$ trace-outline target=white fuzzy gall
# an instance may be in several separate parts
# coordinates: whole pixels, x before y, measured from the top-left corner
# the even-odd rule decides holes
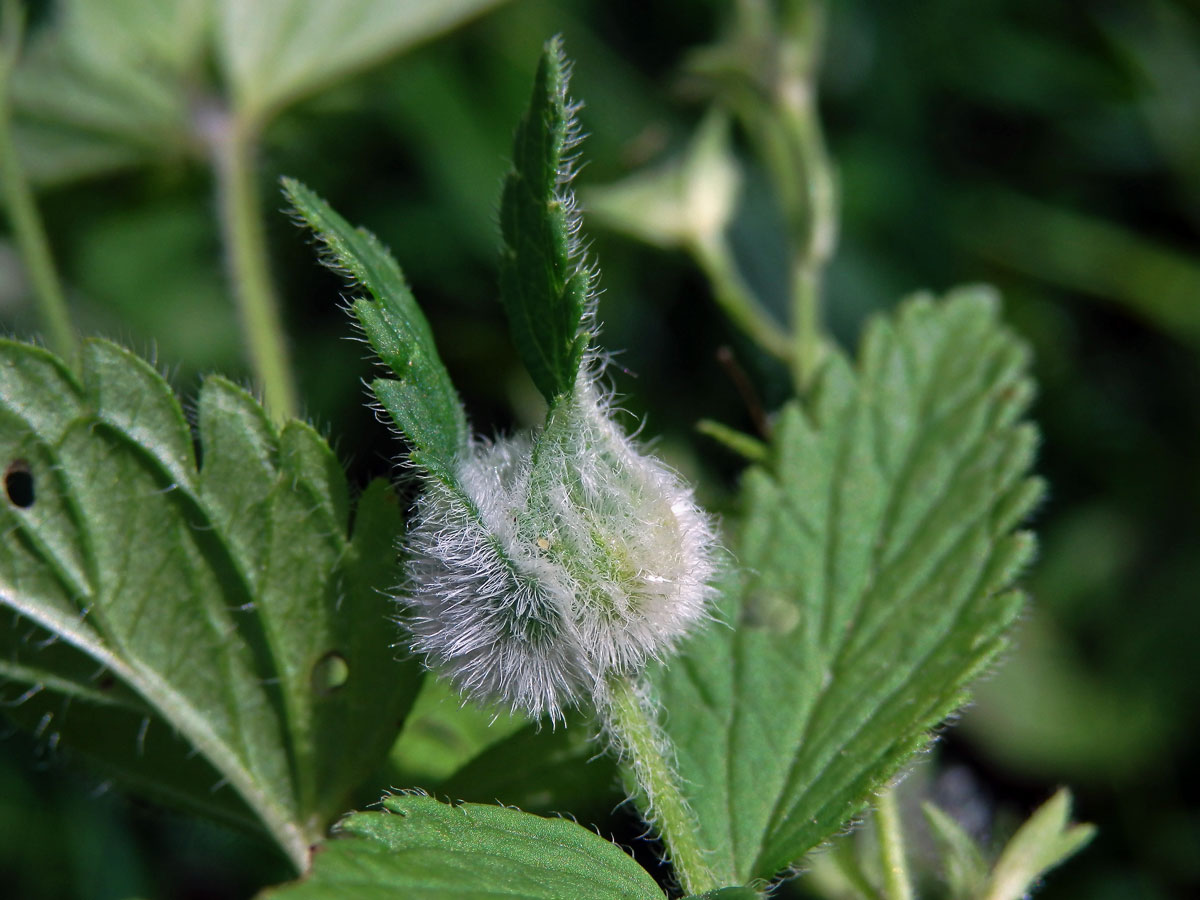
[[[416,650],[463,692],[479,699],[498,700],[536,716],[562,717],[565,708],[581,699],[602,702],[608,675],[637,673],[650,659],[663,657],[706,613],[714,567],[715,536],[709,518],[698,508],[689,487],[660,461],[642,454],[614,422],[595,384],[582,375],[572,396],[559,402],[539,435],[476,444],[456,462],[457,489],[430,478],[418,501],[407,540],[409,559],[404,601]]]

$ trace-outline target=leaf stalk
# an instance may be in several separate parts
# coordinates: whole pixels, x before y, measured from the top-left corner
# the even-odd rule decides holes
[[[817,72],[824,29],[825,6],[821,0],[802,0],[785,5],[783,31],[791,38],[782,43],[778,79],[775,85],[775,106],[780,116],[781,139],[790,152],[769,154],[768,161],[775,161],[774,175],[781,184],[795,183],[797,188],[786,211],[793,231],[791,254],[791,305],[793,340],[792,366],[793,380],[801,395],[809,388],[821,360],[820,307],[824,271],[835,251],[838,224],[836,180],[826,148],[817,107]],[[781,164],[789,167],[789,173],[780,172]]]
[[[902,824],[894,788],[888,788],[879,798],[876,813],[876,823],[884,888],[883,894],[886,900],[913,900],[914,896],[904,845]]]
[[[77,340],[71,322],[61,281],[57,273],[45,228],[17,152],[11,129],[12,106],[10,92],[11,76],[20,56],[23,32],[23,13],[18,3],[6,0],[2,7],[3,18],[0,39],[0,189],[13,233],[32,286],[39,317],[50,348],[65,359],[74,359],[77,349]]]
[[[257,172],[258,128],[228,111],[218,111],[208,133],[216,182],[222,234],[242,333],[256,381],[262,391],[266,409],[278,424],[298,416],[299,410],[284,329],[269,270],[265,233],[257,190]]]
[[[679,789],[676,773],[670,759],[670,745],[657,726],[648,696],[631,675],[610,677],[606,701],[599,710],[609,736],[630,773],[643,800],[641,807],[647,819],[657,830],[681,885],[687,894],[701,894],[719,887],[716,877],[709,866],[698,841],[698,833],[694,815]]]

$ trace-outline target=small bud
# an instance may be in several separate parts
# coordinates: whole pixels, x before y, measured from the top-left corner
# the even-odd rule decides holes
[[[641,455],[611,417],[595,384],[582,376],[573,394],[555,405],[541,434],[474,444],[456,463],[456,486],[430,478],[418,502],[406,545],[410,555],[406,596],[415,649],[466,693],[480,699],[497,699],[537,717],[546,712],[556,719],[578,699],[603,700],[608,675],[637,673],[653,658],[660,658],[705,615],[714,570],[712,525],[681,478],[653,457]]]

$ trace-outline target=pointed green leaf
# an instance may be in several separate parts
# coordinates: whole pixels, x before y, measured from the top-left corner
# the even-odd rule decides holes
[[[572,148],[578,140],[574,109],[567,99],[568,66],[558,40],[547,43],[536,74],[531,103],[517,129],[513,149],[513,166],[504,183],[500,214],[503,243],[500,277],[500,293],[516,348],[534,382],[549,404],[573,388],[589,338],[583,328],[591,300],[592,272],[584,265],[577,232],[581,225],[569,183],[573,174]]]
[[[939,848],[942,862],[941,871],[951,897],[973,897],[978,895],[979,889],[987,875],[987,866],[979,846],[954,818],[931,803],[924,803],[923,808],[924,815]]]
[[[416,665],[395,662],[385,594],[398,576],[394,543],[403,523],[399,506],[386,484],[371,485],[360,501],[351,538],[346,482],[327,444],[304,423],[291,422],[278,432],[252,397],[220,377],[206,380],[198,402],[200,461],[179,404],[153,367],[103,340],[85,343],[81,382],[48,352],[5,340],[0,343],[0,466],[28,474],[33,488],[22,504],[0,497],[0,604],[13,613],[0,629],[1,666],[10,700],[21,683],[27,688],[14,717],[66,744],[79,743],[107,769],[151,793],[234,818],[256,818],[298,862],[346,805],[349,793],[382,761],[420,681]]]
[[[1071,796],[1067,789],[1061,789],[1038,809],[1018,830],[1003,850],[992,871],[985,889],[980,896],[985,900],[1019,900],[1027,895],[1037,881],[1049,870],[1061,864],[1091,841],[1097,829],[1089,824],[1070,826]]]
[[[689,642],[682,657],[654,673],[663,712],[661,725],[675,744],[681,785],[695,812],[713,869],[726,884],[771,877],[843,827],[927,739],[928,731],[964,701],[966,683],[995,659],[1023,599],[1008,586],[1033,553],[1032,538],[1013,530],[1040,496],[1040,484],[1026,477],[1038,436],[1020,421],[1032,393],[1025,347],[998,322],[996,299],[984,289],[963,289],[938,304],[925,297],[906,303],[894,317],[875,319],[866,331],[856,369],[839,356],[828,363],[808,411],[789,404],[776,421],[771,464],[748,470],[743,485],[744,516],[737,537],[738,570],[726,576],[718,617],[728,625],[710,628]]]
[[[324,0],[217,0],[217,49],[240,114],[259,121],[298,99],[451,28],[497,4],[499,0],[346,0],[334,3]]]
[[[372,386],[378,400],[410,442],[423,465],[447,471],[455,456],[466,444],[469,434],[463,407],[436,350],[427,321],[420,310],[396,261],[371,233],[354,228],[309,189],[292,179],[283,179],[283,187],[297,214],[314,231],[325,252],[327,265],[345,274],[353,283],[369,292],[371,299],[361,298],[355,301],[352,308],[379,359],[395,374],[396,380],[377,379]]]
[[[511,808],[473,804],[447,805],[425,796],[396,796],[384,800],[384,812],[355,813],[340,823],[339,836],[322,846],[306,879],[262,893],[261,900],[334,900],[353,896],[357,900],[448,900],[492,900],[503,897],[530,900],[664,900],[664,895],[649,875],[619,847],[569,820],[537,817]]]

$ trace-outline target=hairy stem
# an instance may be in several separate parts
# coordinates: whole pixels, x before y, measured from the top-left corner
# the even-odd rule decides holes
[[[913,900],[913,889],[908,869],[902,832],[902,825],[894,789],[889,788],[880,796],[876,812],[876,822],[880,851],[880,862],[884,883],[883,895],[888,900]]]
[[[22,28],[21,13],[16,3],[5,2],[3,8],[3,57],[0,61],[0,188],[12,230],[32,286],[39,316],[48,344],[57,354],[68,359],[74,356],[77,342],[70,320],[63,288],[56,270],[45,229],[23,169],[19,160],[11,129],[10,76],[19,56]]]
[[[258,129],[239,121],[235,115],[221,111],[214,114],[207,130],[213,157],[223,238],[243,337],[254,373],[269,413],[278,422],[298,416],[298,406],[283,326],[270,277],[264,230],[257,192],[257,172],[255,161]]]
[[[670,758],[672,754],[667,740],[655,723],[653,710],[639,686],[631,676],[615,676],[609,679],[609,697],[601,712],[611,739],[632,774],[641,797],[643,811],[658,831],[682,888],[689,894],[699,894],[719,887],[717,879],[709,867],[699,844],[694,816],[680,792]]]

